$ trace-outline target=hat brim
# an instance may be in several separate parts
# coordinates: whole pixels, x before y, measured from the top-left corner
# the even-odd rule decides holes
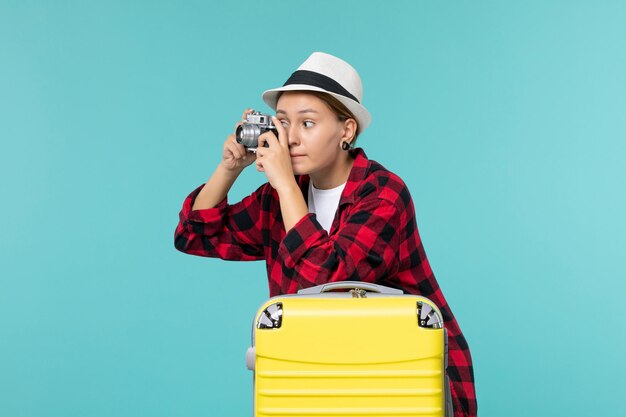
[[[267,90],[261,95],[265,103],[273,109],[276,110],[278,96],[280,92],[291,91],[316,91],[328,94],[336,98],[350,110],[355,117],[358,124],[358,134],[362,133],[369,125],[371,121],[371,116],[368,110],[359,103],[342,95],[331,92],[319,87],[303,84],[292,84],[278,88]]]

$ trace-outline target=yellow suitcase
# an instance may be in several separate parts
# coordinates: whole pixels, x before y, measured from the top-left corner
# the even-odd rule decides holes
[[[254,371],[254,416],[308,416],[452,416],[451,400],[445,370],[447,363],[447,336],[440,312],[435,304],[426,298],[408,294],[396,289],[361,282],[343,281],[300,290],[298,294],[273,297],[261,306],[254,320],[252,335],[252,347],[248,349],[246,360],[248,368]]]

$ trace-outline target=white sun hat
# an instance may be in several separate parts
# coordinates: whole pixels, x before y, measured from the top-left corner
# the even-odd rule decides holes
[[[362,133],[371,121],[371,115],[361,103],[363,95],[363,89],[361,79],[356,70],[349,64],[343,60],[327,53],[319,52],[313,52],[298,68],[281,87],[264,91],[262,95],[263,99],[272,109],[276,110],[279,92],[290,91],[318,91],[332,95],[347,107],[354,115],[358,125],[358,133]]]

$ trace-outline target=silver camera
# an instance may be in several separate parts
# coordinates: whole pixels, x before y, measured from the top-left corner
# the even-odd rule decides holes
[[[254,111],[246,116],[246,121],[236,128],[236,139],[238,143],[242,144],[245,148],[255,150],[258,146],[258,139],[260,135],[271,130],[275,131],[277,136],[276,126],[273,123],[270,115],[265,114],[255,111]]]

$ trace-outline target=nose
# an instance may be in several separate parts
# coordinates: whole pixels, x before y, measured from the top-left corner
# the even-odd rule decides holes
[[[290,147],[298,145],[300,142],[298,138],[298,135],[296,131],[294,126],[290,126],[288,130],[287,129],[288,139],[288,143]]]

